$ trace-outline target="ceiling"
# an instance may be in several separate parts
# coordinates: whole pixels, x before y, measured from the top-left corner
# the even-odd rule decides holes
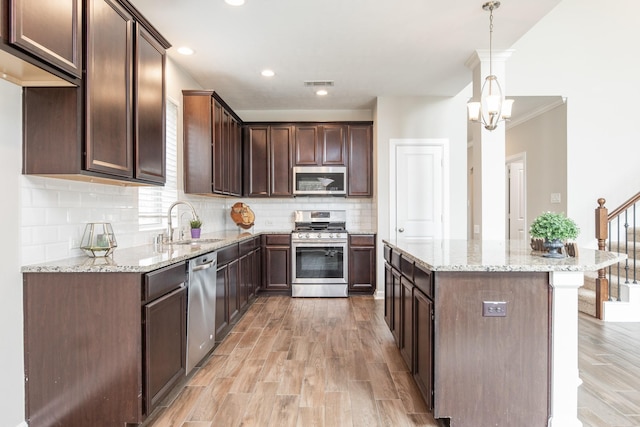
[[[229,6],[222,0],[132,0],[133,5],[174,45],[168,52],[169,56],[204,88],[216,90],[234,110],[352,110],[371,109],[377,96],[454,96],[469,84],[472,76],[465,63],[476,49],[489,49],[489,13],[483,10],[481,0],[325,0],[313,2],[306,0],[249,0],[241,7]],[[509,48],[562,0],[504,0],[494,14],[493,50]],[[335,82],[326,97],[317,97],[304,81],[329,80]],[[195,55],[184,56],[177,53],[177,47],[188,46],[195,50]],[[269,78],[262,77],[260,71],[266,68],[274,69],[276,76]]]

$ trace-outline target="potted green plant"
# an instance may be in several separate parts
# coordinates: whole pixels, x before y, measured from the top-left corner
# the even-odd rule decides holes
[[[564,246],[564,241],[568,239],[575,239],[579,233],[579,229],[574,221],[563,214],[550,212],[545,212],[537,217],[530,226],[530,234],[532,237],[544,239],[544,244],[550,251],[542,256],[554,258],[561,258],[565,256],[558,250]]]
[[[191,233],[191,237],[194,238],[199,238],[201,233],[201,230],[202,222],[199,218],[195,218],[190,221]]]

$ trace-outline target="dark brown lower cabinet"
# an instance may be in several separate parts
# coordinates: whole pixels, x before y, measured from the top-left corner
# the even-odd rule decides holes
[[[396,343],[399,347],[400,340],[401,320],[401,273],[393,268],[392,273],[392,294],[391,292],[393,318],[391,331],[394,337]]]
[[[232,323],[236,318],[239,312],[239,289],[240,285],[239,276],[239,247],[237,243],[217,251],[217,267],[216,290],[216,311],[215,315],[216,321],[216,341],[221,341],[229,330]]]
[[[291,234],[267,234],[263,236],[263,272],[264,276],[261,291],[291,292],[290,274],[291,264]]]
[[[428,298],[418,289],[414,288],[413,293],[412,303],[414,321],[412,335],[414,339],[413,348],[414,362],[413,369],[413,377],[418,387],[429,410],[433,410],[433,305],[433,301]]]
[[[186,267],[184,262],[148,273],[23,273],[24,309],[24,338],[26,418],[31,427],[59,425],[72,426],[89,425],[99,427],[142,423],[156,404],[184,373],[186,340]]]
[[[149,414],[153,411],[160,401],[185,373],[186,357],[186,322],[187,288],[182,287],[144,306],[143,323],[144,347],[143,351],[144,363],[145,386],[144,391],[145,413]]]
[[[401,277],[400,296],[400,311],[401,321],[399,337],[399,346],[400,352],[410,372],[413,371],[413,328],[414,324],[413,313],[413,283],[405,277]]]
[[[411,260],[393,251],[388,245],[384,247],[385,268],[385,320],[393,335],[402,357],[413,377],[429,410],[433,410],[434,369],[433,356],[434,304],[431,298],[433,285],[433,277],[430,271],[425,271]]]
[[[349,251],[348,255],[349,269],[349,282],[348,289],[350,294],[371,294],[375,292],[376,286],[376,263],[375,259],[376,255],[375,239],[375,235],[349,235]]]

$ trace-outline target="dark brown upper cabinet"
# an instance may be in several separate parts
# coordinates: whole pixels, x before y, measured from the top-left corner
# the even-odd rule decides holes
[[[373,193],[372,188],[372,155],[373,151],[372,140],[372,125],[367,124],[365,125],[349,125],[347,138],[348,158],[348,184],[347,197],[372,197]]]
[[[24,88],[24,130],[23,172],[29,174],[50,175],[64,178],[102,180],[108,183],[165,184],[165,49],[171,46],[128,2],[112,0],[87,0],[85,4],[85,77],[80,88]]]
[[[244,195],[251,197],[292,197],[293,138],[295,127],[288,125],[251,125],[246,127],[244,142]]]
[[[82,71],[82,0],[53,1],[49,0],[8,0],[10,21],[9,42],[13,45],[26,51],[38,58],[76,77],[81,77]]]
[[[133,178],[134,161],[133,138],[133,45],[134,23],[133,17],[124,7],[112,0],[89,0],[87,4],[88,25],[87,30],[87,70],[85,82],[86,139],[86,166],[87,170],[125,178]]]
[[[328,124],[324,125],[316,124],[297,124],[295,127],[295,166],[323,166],[321,165],[333,166],[337,165],[346,166],[346,126],[339,124]]]
[[[78,86],[81,82],[82,71],[83,36],[82,32],[83,0],[54,1],[46,0],[0,0],[0,62],[7,80],[24,87]]]
[[[183,90],[184,157],[185,185],[185,193],[209,195],[214,194],[237,196],[242,195],[242,158],[241,154],[242,146],[241,139],[242,135],[241,120],[225,102],[215,92],[207,90]]]
[[[321,143],[320,145],[321,151],[321,165],[332,166],[336,165],[346,166],[346,132],[347,126],[341,125],[324,125],[320,126]]]

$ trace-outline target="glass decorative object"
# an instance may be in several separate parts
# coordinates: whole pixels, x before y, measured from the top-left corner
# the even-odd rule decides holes
[[[117,246],[117,242],[110,223],[88,223],[85,228],[80,247],[88,256],[95,257],[105,257],[111,254]]]

